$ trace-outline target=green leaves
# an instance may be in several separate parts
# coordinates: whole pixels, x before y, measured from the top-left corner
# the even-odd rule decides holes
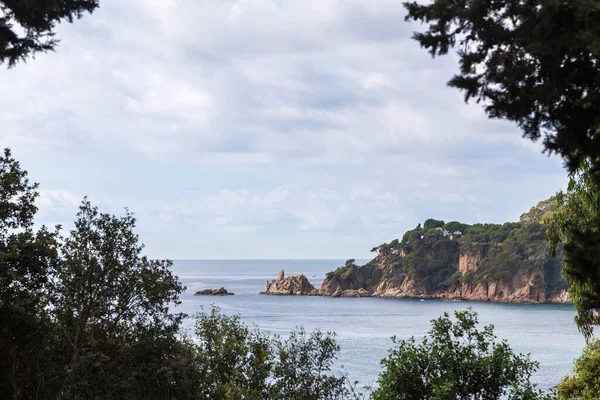
[[[122,218],[100,212],[85,198],[75,221],[75,227],[65,239],[62,249],[62,265],[56,274],[55,299],[52,304],[52,312],[59,327],[58,345],[65,346],[65,364],[70,373],[57,374],[61,382],[60,395],[68,397],[95,397],[112,385],[111,380],[118,376],[122,376],[122,382],[132,378],[136,383],[143,379],[137,371],[147,369],[149,364],[162,369],[161,349],[166,350],[175,339],[183,315],[170,312],[170,306],[179,303],[179,295],[184,289],[170,270],[171,262],[167,260],[150,260],[142,254],[143,245],[139,244],[138,237],[134,232],[135,218],[128,210]],[[136,394],[136,385],[128,385],[126,390],[131,390]],[[157,383],[153,383],[144,388],[143,393]],[[146,348],[148,352],[147,356],[141,356]]]
[[[578,312],[576,319],[577,325],[588,341],[592,337],[594,328],[599,322],[598,316],[600,309],[600,191],[598,173],[593,170],[593,165],[588,162],[584,162],[579,170],[572,174],[566,193],[560,192],[557,196],[558,209],[548,221],[548,229],[547,236],[551,245],[551,249],[554,253],[563,245],[566,259],[563,275],[570,285],[569,291]]]
[[[382,362],[385,369],[378,379],[379,388],[372,395],[373,400],[458,400],[465,399],[496,400],[504,396],[516,399],[541,399],[543,395],[528,382],[537,365],[526,356],[514,354],[505,341],[498,342],[491,325],[485,326],[482,330],[478,330],[477,314],[470,310],[454,312],[455,321],[451,320],[447,313],[432,322],[432,329],[420,343],[413,337],[407,340],[393,341],[396,345]],[[530,393],[525,398],[523,393]]]
[[[533,140],[543,138],[545,151],[562,155],[570,171],[574,172],[586,158],[591,159],[594,169],[600,169],[600,136],[597,131],[600,125],[600,6],[596,0],[565,1],[561,0],[505,0],[495,1],[473,0],[435,0],[431,2],[404,2],[408,14],[405,20],[421,22],[426,25],[425,31],[415,33],[413,38],[434,57],[447,54],[451,50],[455,50],[459,58],[460,71],[447,84],[464,92],[466,101],[473,99],[484,104],[484,108],[489,117],[514,121],[523,131],[524,136]]]
[[[27,398],[33,393],[43,393],[44,389],[39,376],[39,371],[47,367],[47,351],[51,327],[50,317],[46,307],[51,297],[52,282],[50,278],[58,266],[58,253],[59,249],[58,232],[43,227],[37,232],[33,230],[33,217],[37,210],[34,202],[38,195],[37,185],[29,182],[26,171],[22,170],[18,162],[13,158],[9,150],[5,149],[0,159],[0,381],[5,383],[0,388],[0,398]]]
[[[557,387],[559,398],[566,400],[572,399],[589,400],[597,400],[600,392],[600,375],[597,373],[600,369],[600,342],[594,340],[587,344],[583,351],[581,356],[575,361],[575,366],[573,375],[565,377]]]
[[[19,61],[23,61],[39,52],[46,52],[54,49],[58,42],[54,37],[54,29],[56,24],[64,20],[71,22],[76,18],[81,18],[85,12],[93,12],[99,5],[99,0],[78,0],[38,1],[0,1],[1,14],[0,19],[0,64],[7,63],[9,67],[13,67]]]
[[[322,332],[318,330],[308,334],[302,327],[294,330],[287,339],[267,335],[255,329],[250,329],[241,322],[239,316],[228,316],[220,313],[218,309],[213,307],[209,313],[203,312],[196,315],[195,336],[190,348],[195,361],[188,373],[197,378],[194,387],[189,390],[200,398],[221,399],[247,399],[266,400],[286,399],[291,400],[350,399],[350,391],[343,376],[337,376],[331,373],[333,363],[339,350],[334,334]]]

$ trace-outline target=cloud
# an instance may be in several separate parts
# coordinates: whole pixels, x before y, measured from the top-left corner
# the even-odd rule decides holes
[[[328,232],[342,228],[347,235],[369,228],[371,223],[380,225],[382,219],[389,224],[397,224],[403,217],[398,198],[391,193],[381,191],[373,187],[355,189],[335,190],[308,184],[306,181],[303,185],[282,185],[262,192],[247,188],[232,190],[224,190],[195,201],[184,202],[175,207],[168,207],[156,211],[160,217],[160,224],[188,224],[206,230],[225,232],[250,232],[267,236],[272,235],[288,234],[300,231],[323,231]],[[372,218],[373,213],[377,208],[378,218]],[[350,230],[348,224],[355,224]]]
[[[465,106],[444,84],[451,74],[439,67],[450,65],[445,59],[433,61],[409,39],[411,26],[402,22],[405,10],[398,3],[386,0],[371,2],[327,0],[315,1],[187,1],[134,1],[126,5],[106,3],[93,15],[59,29],[63,40],[56,54],[39,56],[36,61],[8,72],[15,78],[1,83],[0,88],[15,95],[4,99],[2,123],[6,128],[2,140],[44,147],[92,150],[100,146],[119,146],[155,159],[176,160],[182,157],[208,163],[364,163],[373,157],[401,157],[408,147],[411,153],[428,151],[432,146],[456,144],[470,137],[472,118],[453,124],[452,141],[444,128],[453,114],[472,115],[479,106]],[[514,141],[514,133],[499,132],[490,125],[495,130],[486,136],[507,142]]]
[[[58,26],[61,42],[57,51],[2,72],[0,107],[0,141],[21,156],[46,190],[40,199],[40,217],[49,221],[73,220],[80,198],[75,192],[92,196],[110,212],[128,206],[139,215],[140,228],[154,254],[227,254],[223,237],[234,234],[243,244],[231,251],[252,255],[260,239],[277,244],[281,255],[300,246],[308,254],[327,254],[318,245],[324,238],[350,236],[354,239],[326,239],[338,256],[346,243],[365,242],[365,249],[377,241],[400,233],[429,217],[500,221],[512,218],[565,183],[559,160],[540,156],[541,145],[522,139],[517,128],[510,123],[489,120],[479,104],[464,104],[461,94],[445,84],[458,67],[451,56],[433,59],[409,38],[416,27],[403,22],[404,8],[394,0],[322,0],[136,0],[124,2],[104,2],[99,10],[73,23]],[[196,249],[196,235],[206,242],[206,247]],[[311,233],[320,240],[307,240]]]
[[[36,201],[38,212],[36,216],[36,221],[46,224],[64,224],[73,221],[78,208],[82,201],[82,197],[70,191],[62,189],[52,190],[40,189],[39,196]]]

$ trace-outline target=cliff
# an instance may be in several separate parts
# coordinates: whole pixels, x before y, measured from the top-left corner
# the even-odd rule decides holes
[[[369,263],[358,267],[353,260],[347,260],[346,265],[327,274],[318,291],[320,296],[362,297],[366,296],[458,299],[484,301],[530,303],[554,302],[559,303],[570,302],[566,283],[559,275],[564,262],[561,252],[555,257],[548,255],[548,246],[544,236],[546,228],[543,222],[553,210],[554,198],[541,202],[520,217],[520,221],[501,224],[481,224],[469,225],[454,221],[449,223],[439,220],[431,219],[404,234],[401,240],[397,239],[373,248],[377,255]]]
[[[282,270],[278,273],[278,277],[270,282],[266,281],[265,290],[259,294],[277,295],[318,295],[317,291],[304,275],[290,276],[286,277],[284,271]]]

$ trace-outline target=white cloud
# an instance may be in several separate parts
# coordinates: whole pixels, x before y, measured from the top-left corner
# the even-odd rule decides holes
[[[10,94],[0,98],[0,142],[24,157],[35,170],[43,188],[64,188],[41,193],[40,216],[49,221],[73,220],[80,197],[74,193],[87,193],[114,211],[127,204],[139,214],[141,231],[151,236],[150,243],[156,255],[164,248],[170,254],[225,254],[224,236],[237,235],[244,244],[232,251],[252,255],[259,238],[287,249],[305,246],[309,254],[324,238],[361,235],[366,247],[391,235],[397,235],[426,217],[477,219],[482,215],[498,221],[516,215],[562,183],[560,163],[537,154],[541,147],[521,138],[518,129],[511,124],[489,120],[478,104],[464,105],[461,94],[445,85],[458,66],[451,57],[433,59],[410,38],[413,27],[403,22],[404,8],[393,0],[162,0],[117,2],[106,0],[95,13],[58,29],[61,42],[56,51],[1,73],[0,91]],[[195,234],[204,239],[206,248],[197,249]],[[306,239],[312,233],[320,240]]]
[[[48,224],[63,224],[74,220],[78,208],[82,201],[82,197],[68,190],[62,189],[52,190],[40,189],[39,196],[36,201],[38,212],[36,217],[36,221]]]

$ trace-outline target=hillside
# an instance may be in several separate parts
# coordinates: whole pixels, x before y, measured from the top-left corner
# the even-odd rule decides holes
[[[405,233],[401,240],[397,239],[380,245],[371,250],[377,254],[369,263],[358,267],[353,260],[347,260],[346,265],[328,273],[319,290],[319,295],[326,296],[360,297],[364,296],[438,298],[509,302],[569,302],[566,283],[559,274],[564,261],[561,253],[554,257],[548,255],[548,245],[544,237],[545,229],[544,220],[554,209],[554,197],[539,203],[528,212],[522,215],[519,222],[509,222],[502,224],[479,224],[469,225],[454,221],[448,222],[430,219]]]

